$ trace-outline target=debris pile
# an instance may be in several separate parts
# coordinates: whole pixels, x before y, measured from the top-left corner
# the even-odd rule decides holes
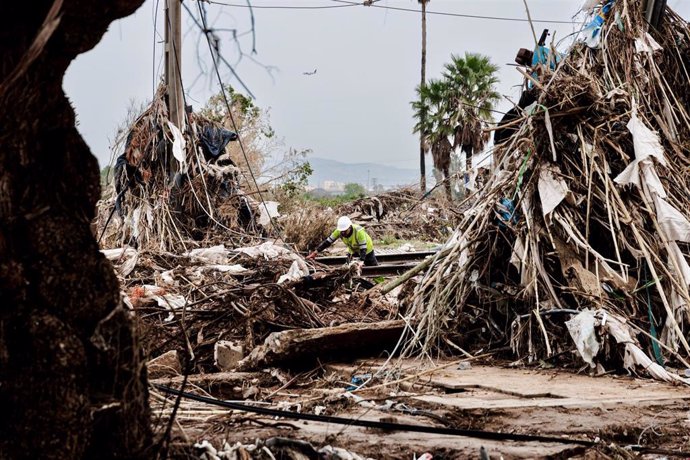
[[[334,225],[338,217],[336,213],[330,208],[324,210],[323,207],[315,203],[305,202],[285,213],[278,220],[282,237],[294,247],[298,251],[305,251],[313,250],[328,235],[333,231]]]
[[[181,131],[169,119],[163,94],[165,88],[161,87],[152,103],[132,124],[124,142],[123,153],[118,157],[113,170],[114,188],[108,197],[99,203],[98,233],[102,247],[116,247],[127,245],[148,249],[155,248],[166,250],[185,248],[185,241],[203,241],[208,245],[229,239],[241,244],[248,244],[252,235],[260,235],[270,219],[266,215],[261,226],[259,216],[271,212],[244,193],[240,186],[241,172],[226,150],[228,143],[238,138],[237,134],[224,128],[221,124],[194,113],[187,113],[185,126]]]
[[[328,445],[316,450],[309,442],[286,438],[273,437],[266,440],[258,440],[254,443],[244,445],[238,442],[232,445],[225,442],[222,447],[217,449],[209,441],[205,440],[194,445],[197,454],[201,460],[213,460],[247,458],[247,459],[256,458],[260,459],[265,458],[325,458],[333,460],[365,460],[361,456],[348,450]]]
[[[657,30],[645,23],[643,2],[636,0],[610,0],[599,3],[605,20],[595,32],[585,29],[585,34],[600,34],[595,48],[578,41],[556,66],[542,66],[530,76],[536,102],[522,111],[516,131],[497,148],[495,170],[484,188],[471,198],[469,209],[409,299],[417,330],[402,352],[408,354],[509,347],[515,357],[529,361],[560,355],[577,348],[588,363],[598,368],[624,367],[631,371],[645,371],[658,377],[666,359],[689,368],[690,346],[687,338],[690,325],[690,184],[687,174],[690,158],[690,26],[668,8]],[[588,323],[587,333],[575,325]]]
[[[348,215],[354,221],[361,222],[373,236],[380,238],[389,235],[402,240],[424,240],[435,241],[446,238],[459,221],[462,214],[452,206],[442,195],[432,195],[420,201],[417,191],[410,188],[403,188],[373,196],[364,197],[342,205],[337,208],[337,215]]]
[[[196,358],[191,372],[211,372],[228,366],[218,364],[218,354],[236,352],[238,360],[247,355],[271,333],[296,328],[306,329],[332,327],[347,323],[371,323],[389,319],[395,314],[393,306],[385,298],[368,296],[364,289],[372,285],[357,277],[356,268],[347,266],[337,267],[309,266],[298,254],[268,241],[257,246],[229,249],[222,245],[192,250],[180,255],[158,251],[139,251],[129,248],[103,251],[116,267],[124,292],[124,302],[139,316],[146,354],[154,358],[176,348],[185,357],[191,348]]]

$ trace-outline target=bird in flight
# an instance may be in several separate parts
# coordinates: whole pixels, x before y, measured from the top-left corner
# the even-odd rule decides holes
[[[317,70],[318,69],[315,69],[311,72],[303,72],[303,75],[312,75],[316,74]]]

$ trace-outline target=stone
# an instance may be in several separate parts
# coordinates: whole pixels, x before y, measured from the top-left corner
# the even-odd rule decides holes
[[[244,353],[242,345],[233,341],[225,341],[221,340],[216,343],[214,349],[214,363],[221,371],[227,371],[235,369],[239,361],[244,357]]]

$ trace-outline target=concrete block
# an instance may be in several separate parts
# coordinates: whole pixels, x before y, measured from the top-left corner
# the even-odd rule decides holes
[[[219,341],[215,344],[214,351],[214,363],[220,370],[225,371],[233,370],[237,367],[237,363],[244,357],[244,353],[242,345],[233,341]]]

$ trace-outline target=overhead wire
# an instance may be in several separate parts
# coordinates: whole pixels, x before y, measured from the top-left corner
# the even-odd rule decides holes
[[[516,18],[495,16],[481,15],[435,11],[426,10],[426,15],[431,15],[455,17],[459,17],[471,19],[478,19],[502,21],[517,22],[529,22],[529,20],[524,18]],[[371,4],[363,5],[365,4],[347,0],[330,0],[333,2],[356,6],[363,6],[398,11],[420,13],[420,10],[412,8],[396,7],[387,5]],[[566,24],[572,24],[572,21],[554,20],[546,20],[540,19],[531,21],[535,23]]]
[[[207,24],[205,13],[199,2],[197,2],[200,18],[210,51],[213,64],[223,98],[230,120],[237,135],[237,140],[246,163],[247,167],[260,199],[261,203],[267,213],[272,228],[276,235],[280,236],[282,234],[277,227],[264,199],[252,168],[239,132],[238,126],[233,115],[229,101],[226,94],[226,89],[223,83],[218,66],[218,63],[216,58],[219,53],[215,53],[208,34],[209,30]]]
[[[362,6],[389,10],[418,13],[421,11],[413,8],[398,7],[373,3],[369,4],[348,0],[329,0],[340,5],[258,5],[252,4],[250,8],[259,9],[300,10],[315,10]],[[526,18],[518,18],[495,16],[469,14],[427,10],[426,14],[431,15],[477,19],[501,21],[518,22],[529,22]],[[243,8],[249,8],[249,6],[244,4],[233,3],[216,0],[206,0],[208,3],[232,7]],[[536,19],[532,23],[565,24],[572,24],[573,21]]]
[[[217,220],[212,214],[211,209],[207,211],[192,188],[192,191],[197,201],[206,215],[218,225],[226,230],[241,236],[242,234],[226,226]],[[186,4],[182,1],[182,5],[186,10],[194,23],[205,35],[216,29],[208,29],[197,20],[193,13]],[[230,67],[230,69],[237,78],[251,97],[254,98],[253,94],[251,92],[237,75],[227,61],[222,61]],[[181,81],[182,91],[183,89],[183,95],[184,105],[187,106],[187,96]],[[179,66],[179,62],[177,61],[177,68],[181,80],[181,70]],[[175,53],[175,57],[177,52],[173,44],[173,50]],[[241,172],[244,177],[246,178],[245,172]],[[257,184],[257,192],[261,192],[260,191]],[[239,132],[238,134],[238,140],[239,138]],[[254,181],[255,185],[256,183],[255,179]],[[203,180],[203,174],[202,177],[202,182]],[[185,114],[186,118],[188,116]],[[208,201],[208,195],[207,198]]]
[[[232,7],[260,9],[272,9],[295,10],[316,10],[342,8],[361,5],[361,3],[357,3],[344,5],[272,5],[251,5],[223,2],[216,0],[206,0],[207,3]]]
[[[218,57],[229,69],[235,78],[240,84],[242,87],[252,99],[256,99],[255,95],[252,92],[236,72],[231,64],[218,52]],[[192,12],[186,4],[187,3],[182,2],[182,6],[186,9],[193,21],[205,35],[207,40],[210,43],[208,35],[210,33],[216,29],[208,29],[206,25],[202,25],[194,16]],[[213,50],[211,50],[211,54],[213,55]]]

